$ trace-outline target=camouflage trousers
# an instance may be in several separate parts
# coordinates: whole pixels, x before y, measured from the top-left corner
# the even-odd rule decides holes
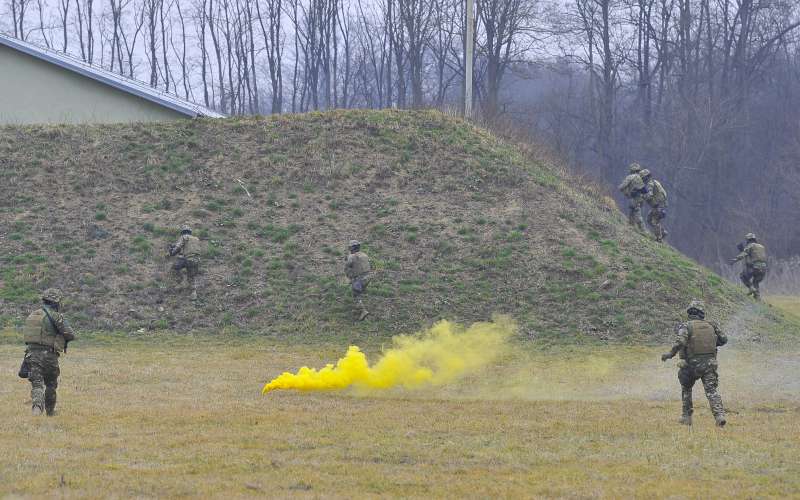
[[[662,222],[666,216],[666,207],[660,206],[651,207],[651,209],[647,218],[647,222],[651,228],[656,241],[662,241],[665,235],[665,232],[662,225]]]
[[[760,291],[759,287],[760,283],[764,278],[767,270],[766,267],[758,267],[751,265],[746,265],[739,277],[744,284],[757,299],[760,295]]]
[[[358,307],[361,314],[365,313],[367,310],[364,301],[364,296],[368,285],[371,279],[371,274],[368,273],[352,280],[350,284],[353,300]]]
[[[57,397],[56,390],[58,386],[58,378],[60,374],[59,363],[59,354],[50,348],[29,346],[25,354],[25,359],[29,366],[29,374],[28,379],[31,384],[31,393],[32,407],[44,411],[50,416],[54,413]]]
[[[724,410],[722,400],[718,390],[718,385],[717,362],[716,358],[711,357],[699,358],[686,359],[684,366],[679,369],[678,378],[682,388],[682,408],[684,416],[691,416],[693,412],[692,389],[697,379],[701,380],[713,415],[716,417],[724,417]]]
[[[200,262],[199,258],[193,257],[188,257],[179,256],[172,267],[176,280],[180,283],[182,279],[181,271],[185,269],[186,271],[187,280],[192,287],[195,288],[195,282],[196,278],[200,273]]]
[[[642,209],[643,201],[641,197],[637,197],[629,199],[628,212],[628,218],[629,224],[637,228],[642,231],[644,231],[644,223],[642,213]]]

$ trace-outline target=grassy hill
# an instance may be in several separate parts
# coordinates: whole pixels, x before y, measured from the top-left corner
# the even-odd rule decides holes
[[[19,322],[45,286],[61,286],[68,294],[66,309],[74,324],[84,330],[242,331],[268,335],[355,339],[412,331],[439,318],[484,319],[496,312],[509,313],[519,321],[522,338],[579,341],[658,341],[672,332],[672,324],[691,297],[705,297],[714,316],[726,321],[750,302],[737,288],[678,253],[630,230],[611,202],[530,149],[502,141],[486,131],[436,112],[341,111],[275,117],[110,126],[0,128],[0,264],[0,319],[7,324]],[[184,221],[207,243],[200,301],[192,304],[185,291],[174,292],[165,251]],[[369,320],[355,325],[342,267],[346,243],[351,237],[363,240],[378,272],[367,301],[373,313]],[[749,306],[745,329],[749,336],[786,336],[796,325],[766,306]]]

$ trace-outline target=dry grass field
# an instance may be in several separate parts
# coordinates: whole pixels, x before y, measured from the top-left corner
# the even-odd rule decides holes
[[[674,364],[658,361],[659,350],[651,347],[518,349],[492,367],[450,386],[415,391],[308,393],[276,392],[261,396],[262,383],[283,371],[336,360],[346,346],[291,346],[238,337],[196,337],[165,335],[161,337],[94,340],[77,343],[62,360],[59,416],[33,420],[29,415],[29,384],[14,377],[23,347],[0,344],[0,497],[116,498],[181,497],[499,497],[718,497],[787,497],[800,495],[800,364],[797,352],[771,353],[733,344],[721,354],[721,393],[730,410],[729,427],[715,429],[700,388],[695,388],[696,422],[691,430],[675,424],[680,404]],[[365,349],[374,360],[378,346]]]

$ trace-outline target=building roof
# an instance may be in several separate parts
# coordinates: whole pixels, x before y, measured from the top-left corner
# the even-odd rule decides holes
[[[160,90],[138,81],[86,63],[67,54],[48,49],[11,37],[0,32],[0,44],[81,75],[168,108],[192,118],[197,117],[223,118],[225,115],[203,106],[195,104],[172,94]]]

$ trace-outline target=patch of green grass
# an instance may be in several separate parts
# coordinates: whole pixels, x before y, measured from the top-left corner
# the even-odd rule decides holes
[[[150,255],[152,252],[152,244],[143,235],[137,235],[132,241],[130,249],[131,253],[134,253],[142,255]]]

